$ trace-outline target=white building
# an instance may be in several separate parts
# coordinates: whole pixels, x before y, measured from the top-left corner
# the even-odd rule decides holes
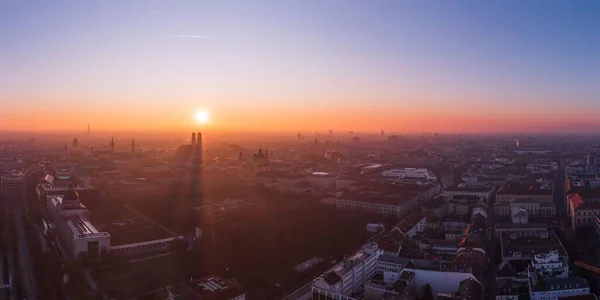
[[[553,251],[543,254],[536,254],[532,261],[532,265],[536,272],[541,275],[545,277],[566,278],[569,276],[569,266],[560,259],[558,251]]]
[[[382,176],[387,177],[391,179],[401,180],[406,178],[417,179],[421,179],[424,181],[437,181],[437,177],[433,173],[427,169],[419,168],[405,168],[401,169],[393,169],[382,172]]]
[[[335,297],[335,299],[352,299],[346,297],[355,292],[362,290],[365,281],[373,275],[376,271],[378,257],[383,254],[383,250],[379,250],[376,243],[368,243],[361,250],[334,267],[324,274],[312,282],[312,293],[325,296]]]
[[[554,278],[541,278],[544,276],[537,274],[534,268],[530,267],[528,270],[528,285],[530,293],[530,300],[544,300],[555,299],[559,297],[576,296],[589,294],[590,290],[588,282],[584,279],[580,277]]]
[[[568,265],[564,263],[560,256],[558,251],[550,251],[552,252],[541,254],[536,254],[532,260],[532,264],[527,268],[528,280],[528,285],[530,293],[530,299],[535,300],[542,300],[555,299],[559,297],[576,296],[589,294],[590,290],[588,282],[584,279],[580,277],[569,277],[569,270]]]
[[[48,217],[56,225],[59,230],[62,243],[69,256],[76,257],[83,253],[92,258],[98,258],[102,250],[107,250],[110,246],[110,235],[106,232],[100,232],[91,224],[87,218],[89,212],[85,206],[80,203],[78,194],[72,188],[63,196],[48,196],[47,203]]]
[[[441,294],[453,294],[457,292],[461,281],[469,279],[472,279],[480,283],[478,279],[470,272],[461,272],[457,270],[446,270],[443,262],[438,261],[411,259],[401,258],[396,256],[382,255],[378,259],[377,267],[379,273],[383,274],[383,281],[386,283],[392,283],[402,278],[404,272],[410,272],[414,273],[415,283],[416,290],[420,290],[424,285],[429,284],[432,289],[433,295]]]
[[[82,253],[92,258],[96,258],[100,255],[102,251],[121,256],[129,256],[150,253],[173,251],[171,246],[178,242],[180,244],[185,241],[183,236],[178,236],[111,246],[110,233],[98,231],[96,227],[88,220],[89,212],[87,208],[79,201],[79,195],[72,187],[62,196],[55,195],[47,197],[47,217],[56,225],[61,242],[65,250],[70,257],[76,257]]]

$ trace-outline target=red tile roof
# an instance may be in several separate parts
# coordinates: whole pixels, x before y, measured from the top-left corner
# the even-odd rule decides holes
[[[574,209],[577,209],[580,205],[584,203],[584,202],[579,193],[575,193],[568,196],[568,199],[571,205]]]

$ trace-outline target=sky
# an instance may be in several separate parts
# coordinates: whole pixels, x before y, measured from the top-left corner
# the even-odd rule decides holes
[[[316,131],[337,130],[408,132],[589,131],[599,127],[600,97],[600,2],[591,0],[571,1],[356,1],[352,0],[254,1],[120,1],[28,1],[7,0],[0,3],[0,130],[87,130],[87,123],[104,130],[159,129],[185,129],[193,127],[193,113],[199,110],[211,111],[211,129]]]

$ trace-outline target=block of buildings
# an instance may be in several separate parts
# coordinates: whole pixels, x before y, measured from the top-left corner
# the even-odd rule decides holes
[[[418,205],[418,198],[416,193],[399,193],[380,191],[373,189],[371,190],[367,190],[343,193],[343,194],[336,198],[336,208],[359,210],[387,215],[404,216],[415,209]]]
[[[533,260],[535,255],[548,253],[553,251],[557,251],[557,254],[561,261],[568,263],[568,256],[567,252],[559,239],[556,235],[554,231],[546,230],[529,230],[525,231],[501,232],[501,240],[502,258],[504,262],[509,262],[524,261],[529,262]]]
[[[456,185],[449,187],[445,189],[444,193],[454,196],[474,196],[479,197],[480,201],[487,203],[489,199],[491,199],[494,192],[495,186],[492,184],[475,184],[461,183]]]
[[[0,198],[5,201],[25,201],[27,197],[27,189],[25,177],[25,171],[22,169],[12,169],[3,171],[0,177]]]

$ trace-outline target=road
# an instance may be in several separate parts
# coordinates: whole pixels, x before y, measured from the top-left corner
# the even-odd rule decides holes
[[[568,214],[566,199],[565,182],[565,160],[561,159],[559,162],[559,168],[558,172],[557,181],[554,191],[554,199],[556,206],[557,216],[561,218],[566,218]]]
[[[496,271],[495,258],[495,224],[494,207],[495,197],[489,200],[489,209],[486,227],[486,242],[485,246],[486,258],[486,262],[484,274],[483,279],[483,287],[482,291],[483,295],[483,299],[495,299],[496,281],[495,275],[497,270]]]
[[[22,291],[25,299],[30,300],[38,299],[38,293],[34,270],[32,263],[32,258],[29,249],[24,228],[24,224],[21,213],[18,211],[13,212],[13,221],[16,238],[18,252],[17,254],[17,259],[21,268],[21,277]]]

